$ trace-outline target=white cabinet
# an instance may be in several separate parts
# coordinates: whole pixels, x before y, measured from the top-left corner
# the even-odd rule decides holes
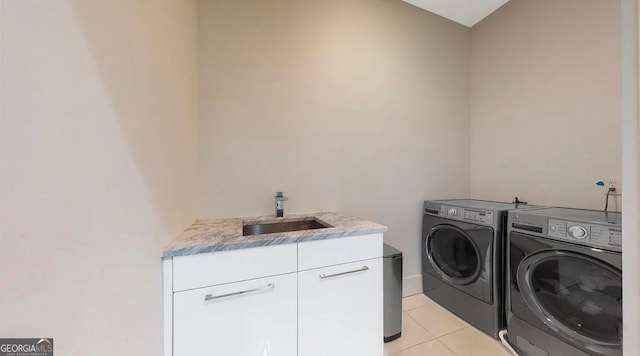
[[[298,244],[298,271],[311,269],[369,259],[382,257],[383,249],[383,238],[382,234],[371,234],[369,235],[354,236],[305,242]]]
[[[298,356],[381,356],[383,352],[383,325],[382,258],[378,258],[298,272]]]
[[[187,256],[174,257],[172,265],[173,273],[173,291],[180,291],[270,276],[295,272],[297,271],[297,246],[293,244],[278,245],[225,251]]]
[[[174,356],[211,356],[215,355],[236,356],[297,356],[297,278],[296,273],[282,275],[174,293]]]
[[[164,261],[164,312],[165,356],[358,356],[381,356],[383,351],[382,233],[339,238],[177,257]]]

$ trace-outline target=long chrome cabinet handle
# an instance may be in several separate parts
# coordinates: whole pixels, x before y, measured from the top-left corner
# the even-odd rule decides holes
[[[366,271],[370,269],[369,268],[368,266],[363,266],[362,268],[355,270],[337,273],[335,274],[326,275],[323,273],[322,273],[318,276],[322,279],[334,277],[344,275],[349,274]]]
[[[275,288],[275,284],[273,282],[266,285],[268,286],[253,289],[236,292],[220,295],[207,294],[204,299],[205,302],[223,298],[241,295],[251,293],[267,290]]]

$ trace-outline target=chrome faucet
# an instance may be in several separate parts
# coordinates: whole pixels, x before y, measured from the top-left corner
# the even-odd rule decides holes
[[[283,192],[276,192],[276,195],[274,196],[275,200],[275,203],[276,217],[283,217],[284,215],[284,201],[287,201],[288,199],[287,197],[283,196]]]

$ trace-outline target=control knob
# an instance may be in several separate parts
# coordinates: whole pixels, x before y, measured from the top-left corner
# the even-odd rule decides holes
[[[573,238],[580,239],[584,239],[587,235],[587,231],[584,227],[576,225],[574,226],[570,226],[568,229],[568,235]]]
[[[457,216],[457,209],[453,208],[450,208],[448,211],[448,215],[453,216]]]

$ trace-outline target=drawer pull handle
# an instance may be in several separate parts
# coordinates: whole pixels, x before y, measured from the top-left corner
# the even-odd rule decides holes
[[[257,292],[269,290],[275,288],[275,284],[273,282],[266,285],[268,286],[253,289],[236,292],[220,295],[207,294],[204,299],[205,302],[228,297],[243,295],[245,294]]]
[[[355,270],[337,273],[335,274],[326,275],[323,273],[322,273],[318,276],[322,279],[334,277],[344,275],[349,274],[366,271],[370,269],[369,268],[368,266],[363,266],[362,268]]]

